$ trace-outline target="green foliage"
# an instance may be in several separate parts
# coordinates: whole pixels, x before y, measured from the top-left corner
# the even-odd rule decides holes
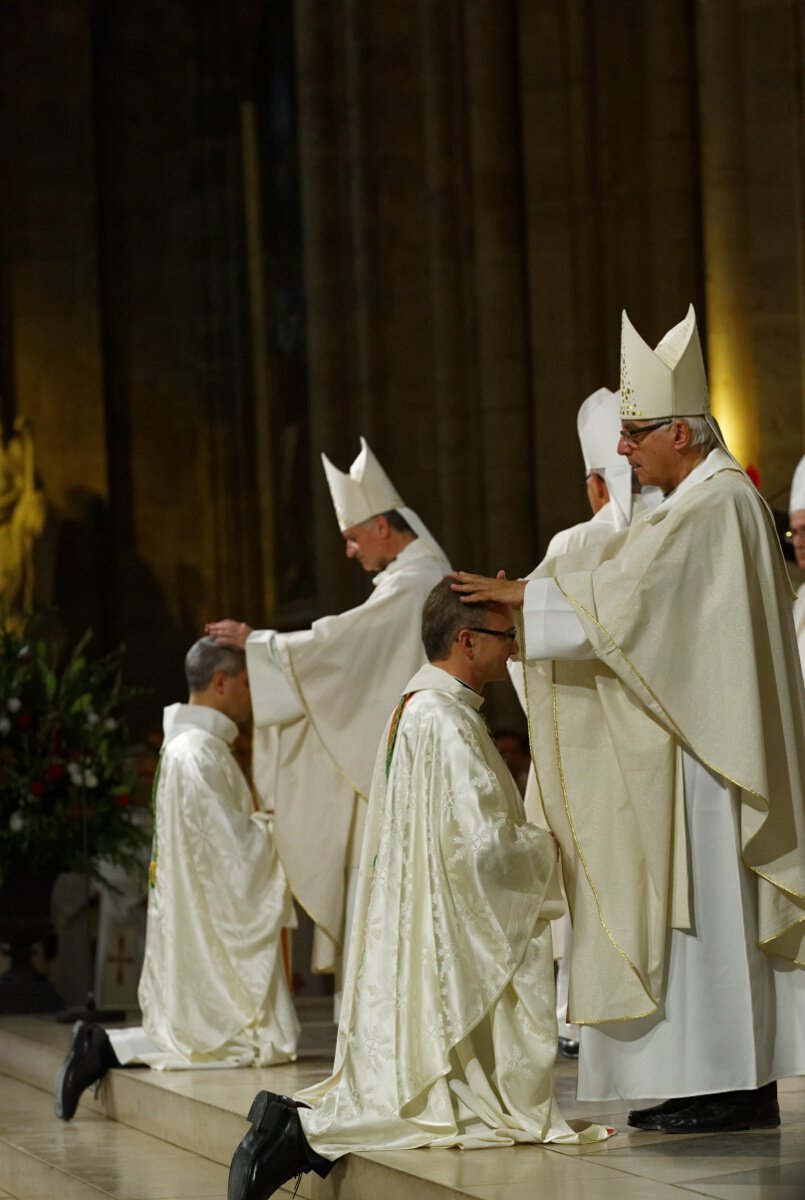
[[[46,616],[38,612],[27,615],[21,633],[0,615],[0,882],[11,864],[23,862],[33,870],[52,867],[81,872],[87,867],[97,877],[97,863],[102,859],[129,866],[134,865],[144,836],[134,814],[138,776],[125,715],[127,704],[142,692],[122,684],[120,651],[93,658],[89,652],[92,632],[85,634],[60,670],[45,634]],[[81,812],[86,811],[86,830]]]

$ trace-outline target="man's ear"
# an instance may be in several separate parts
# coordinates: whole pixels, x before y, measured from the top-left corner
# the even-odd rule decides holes
[[[603,505],[610,499],[608,488],[605,479],[595,471],[591,476],[591,480],[595,497]]]
[[[683,450],[688,448],[691,442],[691,431],[689,425],[684,421],[679,420],[675,424],[673,434],[674,447],[679,450]]]
[[[456,640],[465,652],[473,650],[473,640],[471,631],[463,627],[459,632]]]
[[[227,677],[225,672],[221,671],[217,671],[213,673],[211,682],[214,689],[218,694],[222,694],[224,689],[225,681]]]
[[[376,532],[382,537],[387,538],[390,536],[391,528],[387,518],[382,515],[376,515],[374,519]]]

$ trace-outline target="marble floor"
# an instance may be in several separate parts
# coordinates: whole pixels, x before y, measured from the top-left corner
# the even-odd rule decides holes
[[[305,1032],[298,1063],[269,1069],[162,1073],[144,1070],[112,1072],[97,1101],[87,1094],[74,1121],[64,1125],[51,1115],[49,1089],[70,1031],[44,1018],[0,1017],[0,1200],[100,1200],[201,1200],[226,1194],[226,1164],[246,1125],[243,1116],[256,1089],[292,1091],[328,1073],[335,1031],[321,1002],[300,1005]],[[595,1118],[619,1129],[607,1143],[581,1147],[525,1146],[479,1151],[423,1150],[347,1157],[324,1182],[305,1176],[299,1200],[450,1200],[456,1197],[496,1200],[682,1200],[705,1196],[725,1200],[805,1200],[805,1080],[785,1080],[780,1087],[783,1129],[730,1135],[669,1137],[627,1132],[626,1104],[592,1105],[575,1102],[575,1064],[559,1059],[555,1086],[566,1116]]]

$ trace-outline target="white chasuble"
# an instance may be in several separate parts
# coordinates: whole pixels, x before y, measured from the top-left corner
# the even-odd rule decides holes
[[[425,660],[420,631],[422,609],[427,595],[451,567],[423,538],[416,538],[374,579],[372,595],[360,607],[316,621],[309,630],[286,634],[269,631],[253,633],[247,641],[247,658],[255,721],[254,779],[263,800],[275,810],[275,840],[294,896],[316,924],[313,965],[318,971],[333,971],[344,942],[345,872],[358,864],[366,804],[378,740],[404,684]]]
[[[285,978],[280,941],[281,931],[294,920],[289,889],[274,846],[270,818],[254,810],[250,790],[230,748],[238,729],[225,715],[207,706],[177,704],[165,709],[165,736],[155,797],[156,884],[149,892],[145,958],[139,988],[144,1031],[158,1052],[136,1056],[158,1067],[246,1064],[266,1065],[295,1058],[299,1027]]]
[[[768,516],[751,485],[722,451],[712,452],[658,508],[608,543],[559,560],[527,586],[524,610],[527,697],[539,796],[559,842],[575,931],[569,1005],[570,1017],[583,1025],[578,1096],[589,1099],[680,1096],[759,1086],[782,1075],[805,1073],[805,950],[805,812],[802,805],[803,687],[797,658],[788,584]],[[564,609],[554,631],[552,613]]]
[[[549,923],[563,905],[556,882],[556,846],[547,831],[525,822],[520,794],[479,713],[482,697],[439,668],[425,665],[404,688],[409,697],[400,716],[396,710],[379,750],[369,801],[356,909],[334,1068],[331,1078],[297,1094],[310,1108],[299,1113],[308,1140],[319,1154],[332,1159],[350,1151],[412,1148],[429,1145],[470,1148],[526,1142],[598,1140],[608,1133],[595,1125],[576,1132],[563,1120],[552,1098],[556,1029]]]

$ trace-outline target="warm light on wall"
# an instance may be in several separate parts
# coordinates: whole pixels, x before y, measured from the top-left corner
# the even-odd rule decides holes
[[[754,370],[749,354],[749,340],[735,335],[734,314],[721,314],[711,313],[708,340],[708,369],[712,411],[721,428],[730,451],[743,466],[752,463],[758,466],[759,447],[756,410],[754,396]]]
[[[734,457],[744,466],[755,460],[747,415],[741,404],[741,399],[726,389],[712,389],[711,400],[713,414],[720,427],[727,445]]]

